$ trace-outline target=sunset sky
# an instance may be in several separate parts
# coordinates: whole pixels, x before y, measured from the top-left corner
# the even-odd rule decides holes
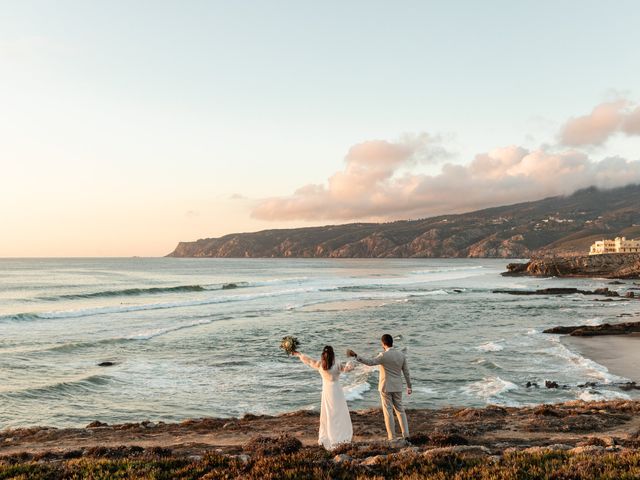
[[[242,231],[366,220],[411,219],[563,194],[593,184],[606,188],[640,181],[640,2],[635,1],[345,1],[45,1],[3,1],[0,19],[0,256],[154,256],[168,254],[178,242]]]

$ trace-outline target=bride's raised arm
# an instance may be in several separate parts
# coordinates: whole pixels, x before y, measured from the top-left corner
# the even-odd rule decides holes
[[[295,352],[294,355],[298,357],[303,363],[311,367],[311,368],[318,369],[320,368],[320,362],[309,357],[299,352]]]

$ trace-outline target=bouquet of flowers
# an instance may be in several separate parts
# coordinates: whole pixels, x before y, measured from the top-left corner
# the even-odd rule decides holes
[[[288,355],[292,355],[293,353],[297,352],[300,345],[299,341],[296,337],[290,336],[286,336],[282,338],[280,348],[284,350]]]

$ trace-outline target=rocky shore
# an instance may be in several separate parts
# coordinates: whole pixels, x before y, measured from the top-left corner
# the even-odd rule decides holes
[[[624,322],[613,324],[608,323],[597,325],[563,326],[554,327],[543,331],[543,333],[554,334],[567,334],[573,336],[582,336],[621,335],[626,335],[634,333],[640,333],[640,322]]]
[[[622,296],[617,290],[611,290],[607,287],[598,288],[593,290],[585,290],[569,287],[554,287],[542,289],[532,290],[508,289],[504,289],[494,290],[493,293],[525,296],[538,295],[570,295],[574,294],[591,295],[600,295],[606,297],[623,297],[629,299],[639,297],[635,291],[640,289],[634,287],[628,290]]]
[[[84,428],[61,429],[42,427],[0,430],[0,478],[206,478],[390,478],[442,478],[452,474],[462,478],[521,478],[533,461],[541,473],[584,468],[586,474],[597,459],[604,461],[613,472],[628,471],[629,463],[640,465],[640,401],[583,402],[576,401],[562,404],[518,408],[491,406],[484,408],[445,408],[437,410],[410,410],[411,445],[390,445],[384,441],[384,423],[380,409],[352,412],[355,442],[328,453],[316,445],[318,413],[303,411],[276,416],[247,415],[239,419],[204,418],[175,423],[150,422],[116,425],[95,422]]]
[[[502,273],[505,276],[578,277],[590,277],[620,279],[640,279],[640,254],[632,254],[615,254],[537,258],[525,263],[511,263],[507,265],[507,272]]]

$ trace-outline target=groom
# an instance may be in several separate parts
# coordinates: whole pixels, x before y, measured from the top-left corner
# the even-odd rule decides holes
[[[347,350],[347,355],[354,358],[359,362],[371,366],[380,365],[379,389],[386,428],[389,440],[394,440],[396,435],[395,422],[393,415],[394,410],[399,422],[403,436],[406,440],[409,435],[408,422],[402,402],[402,395],[403,387],[401,373],[405,377],[408,395],[412,394],[411,380],[405,354],[401,351],[393,347],[393,336],[386,334],[380,339],[384,350],[374,358],[370,359],[359,356],[352,350]]]

